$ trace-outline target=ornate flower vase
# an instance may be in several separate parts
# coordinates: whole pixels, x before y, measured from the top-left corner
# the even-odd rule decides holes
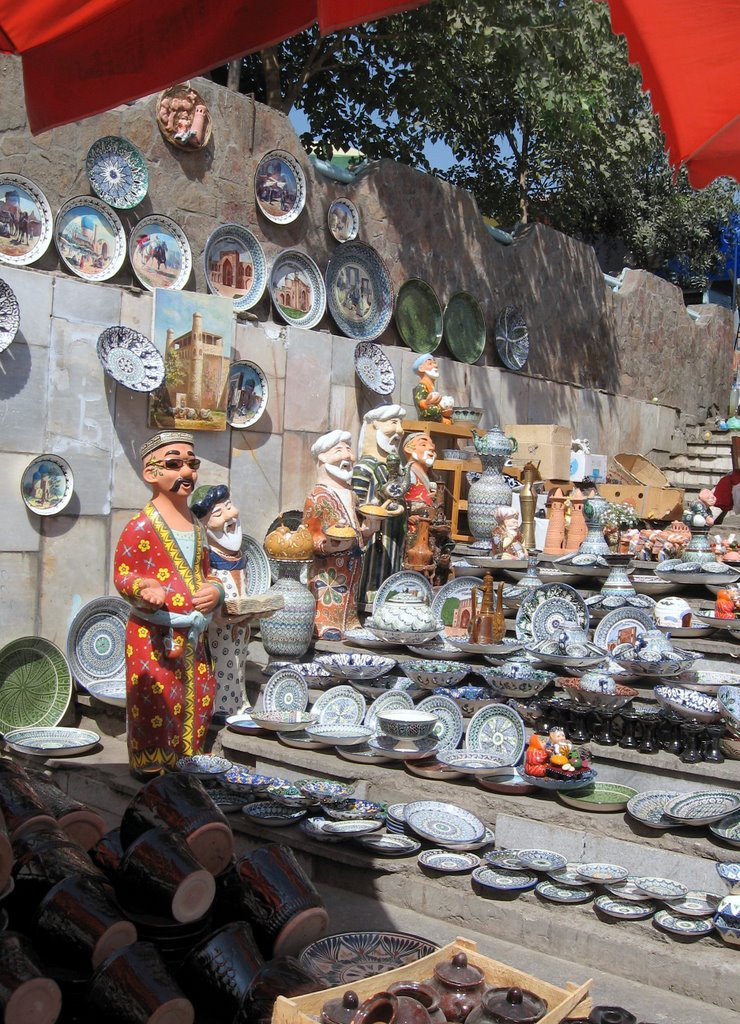
[[[587,497],[582,508],[588,531],[586,538],[581,544],[578,550],[582,554],[600,555],[605,556],[610,555],[610,548],[604,537],[602,518],[609,502],[597,495]]]
[[[509,437],[497,425],[484,434],[473,431],[473,442],[483,465],[483,472],[471,483],[468,496],[468,526],[479,547],[491,548],[492,529],[496,524],[495,509],[500,506],[512,506],[511,491],[502,473],[505,462],[517,449],[517,442],[513,437]]]
[[[308,587],[300,581],[300,573],[305,561],[277,560],[280,576],[269,592],[282,594],[284,598],[284,608],[265,619],[261,620],[260,627],[263,646],[268,654],[301,658],[310,646],[313,634],[316,602]]]
[[[715,561],[717,557],[711,547],[709,539],[709,528],[703,528],[693,527],[691,530],[691,537],[688,543],[681,553],[680,560],[686,562],[710,562]]]

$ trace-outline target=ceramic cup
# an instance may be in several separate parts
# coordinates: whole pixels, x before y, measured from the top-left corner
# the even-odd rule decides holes
[[[289,956],[275,958],[265,963],[258,971],[240,1008],[239,1014],[235,1018],[233,1024],[270,1024],[275,1001],[278,995],[290,998],[313,992],[322,987],[321,983],[295,959]]]
[[[198,1013],[209,1014],[215,1019],[230,1023],[236,1015],[264,961],[257,947],[251,928],[247,922],[239,921],[228,925],[211,934],[203,941],[194,947],[183,963],[178,975],[182,988],[192,1000]]]
[[[61,1012],[62,996],[58,984],[46,975],[29,940],[18,933],[6,931],[0,934],[0,1016],[6,1024],[54,1024]]]
[[[89,851],[89,856],[93,862],[108,878],[115,886],[123,855],[123,850],[120,837],[120,828],[114,828],[103,835]]]
[[[136,942],[113,954],[103,962],[92,977],[88,986],[87,1001],[89,1019],[103,1021],[107,1024],[194,1024],[195,1014],[192,1003],[188,1000],[165,965],[156,947],[149,942]]]
[[[26,773],[32,787],[60,826],[74,842],[78,843],[83,849],[88,850],[102,837],[106,830],[106,825],[100,814],[70,796],[39,770],[27,769]]]
[[[25,833],[13,844],[15,859],[13,871],[15,886],[8,899],[8,907],[13,920],[26,921],[52,887],[72,875],[82,875],[104,881],[105,877],[82,848],[70,840],[62,830],[54,825]]]
[[[40,826],[54,826],[56,822],[50,811],[36,794],[23,770],[8,759],[1,759],[0,764],[0,808],[12,843],[24,833]]]
[[[179,835],[159,826],[146,832],[131,843],[122,858],[117,873],[117,889],[125,906],[139,912],[170,917],[181,923],[187,923],[201,919],[210,909],[215,893],[215,882],[212,874],[202,866],[189,845]]]

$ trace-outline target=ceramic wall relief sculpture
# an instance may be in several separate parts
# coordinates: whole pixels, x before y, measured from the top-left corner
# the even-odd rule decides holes
[[[146,196],[149,182],[147,167],[143,156],[137,148],[125,138],[114,136],[106,136],[94,142],[88,152],[86,160],[86,172],[91,185],[97,196],[112,207],[119,209],[130,209],[138,205]]]
[[[52,213],[46,196],[34,182],[20,175],[0,174],[0,262],[18,266],[33,264],[45,253],[50,243],[53,231]]]
[[[207,104],[199,93],[187,84],[176,84],[161,92],[157,102],[157,124],[165,140],[180,149],[193,151],[204,148],[210,140],[212,127],[210,114]]]
[[[252,308],[262,298],[267,280],[267,266],[264,252],[260,243],[253,233],[239,224],[227,223],[216,228],[208,238],[203,255],[203,270],[210,292],[232,299],[235,312],[239,313]]]
[[[129,258],[136,277],[144,287],[151,291],[157,288],[180,290],[187,284],[192,268],[192,255],[188,240],[181,228],[170,218],[160,215],[150,215],[139,221],[133,230],[129,242]]]
[[[324,314],[326,307],[326,290],[322,276],[316,263],[302,251],[295,249],[287,249],[279,253],[274,260],[270,275],[269,288],[273,304],[280,315],[286,322],[305,329],[310,329],[318,325]]]
[[[522,370],[528,360],[529,348],[529,331],[525,320],[519,309],[515,306],[505,306],[497,316],[495,334],[497,351],[504,365],[509,369],[516,371]]]
[[[258,209],[270,221],[280,224],[289,223],[297,219],[303,209],[306,199],[306,179],[300,164],[290,153],[280,150],[275,150],[268,153],[260,160],[255,173],[255,197]]]
[[[328,308],[338,327],[346,336],[360,340],[373,340],[380,336],[389,325],[393,312],[393,290],[389,272],[377,251],[361,242],[353,241],[339,246],[331,256],[326,272],[327,300]]]
[[[94,196],[78,196],[65,202],[57,215],[54,234],[56,246],[62,260],[76,276],[89,281],[101,281],[110,279],[120,270],[126,255],[126,240],[123,225],[113,209]]]

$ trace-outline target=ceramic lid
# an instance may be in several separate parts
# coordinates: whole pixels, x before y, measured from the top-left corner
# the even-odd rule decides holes
[[[507,1024],[515,1022],[519,1024],[535,1024],[547,1011],[547,1002],[533,992],[515,987],[509,988],[493,988],[486,991],[483,997],[482,1004],[486,1011],[492,1015],[492,1020],[498,1024]]]
[[[359,1007],[359,999],[357,993],[352,990],[347,990],[341,997],[329,1000],[322,1006],[321,1015],[321,1021],[325,1024],[349,1024]]]
[[[472,987],[481,984],[485,978],[482,970],[469,964],[465,953],[456,953],[451,960],[437,965],[434,969],[435,977],[446,985],[462,988]]]

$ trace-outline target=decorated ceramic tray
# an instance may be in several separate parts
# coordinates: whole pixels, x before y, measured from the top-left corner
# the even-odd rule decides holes
[[[740,846],[740,811],[729,815],[717,822],[710,824],[709,829],[716,837],[733,846]]]
[[[712,824],[740,810],[740,794],[723,790],[717,790],[683,794],[674,798],[665,805],[665,815],[678,824],[697,826]]]
[[[144,287],[151,291],[157,288],[180,290],[188,283],[192,268],[192,253],[187,237],[175,221],[163,215],[149,215],[138,222],[131,233],[128,248],[130,261],[136,277]]]
[[[443,622],[445,629],[445,634],[451,633],[459,635],[461,628],[465,628],[470,611],[472,589],[476,586],[479,601],[484,582],[482,578],[475,576],[463,576],[451,580],[438,589],[432,601],[432,611],[436,619]],[[460,621],[460,616],[464,612],[468,614]]]
[[[177,770],[188,774],[206,778],[225,774],[232,766],[232,762],[222,757],[210,754],[197,754],[178,758],[175,764]]]
[[[299,955],[299,963],[326,987],[350,984],[414,962],[435,952],[439,947],[425,939],[410,934],[386,931],[357,931],[330,935],[309,944]]]
[[[97,355],[106,373],[117,383],[135,392],[152,392],[161,385],[165,377],[165,366],[162,356],[154,344],[146,336],[131,328],[124,326],[113,326],[104,330],[99,336],[97,344]]]
[[[304,329],[311,329],[321,321],[326,309],[326,291],[323,279],[316,263],[305,253],[297,249],[285,249],[277,254],[271,268],[269,282],[270,295],[276,309],[286,322]]]
[[[245,586],[245,595],[249,597],[267,592],[272,584],[271,572],[268,558],[261,544],[254,538],[245,534],[242,539],[241,551],[247,555]]]
[[[46,196],[34,182],[20,175],[0,174],[0,193],[4,198],[0,215],[0,262],[17,266],[29,265],[37,261],[47,250],[53,234],[53,222],[51,210]]]
[[[100,737],[98,733],[90,730],[74,728],[48,727],[29,727],[12,729],[6,732],[3,738],[6,746],[16,752],[47,757],[59,757],[77,755],[89,751],[99,743]]]
[[[87,684],[86,689],[91,696],[103,703],[118,707],[126,707],[126,682],[124,677],[118,679],[112,679],[96,682],[91,682]]]
[[[503,364],[510,370],[522,370],[526,365],[529,354],[529,329],[526,321],[517,306],[505,306],[496,318],[496,349]]]
[[[355,205],[347,197],[340,197],[330,204],[327,218],[329,231],[335,240],[342,243],[354,240],[359,233],[360,219],[359,213]]]
[[[407,346],[417,353],[432,353],[437,349],[442,339],[443,327],[443,315],[439,300],[430,285],[422,280],[413,278],[403,283],[399,289],[395,307],[395,320],[397,329],[401,338]]]
[[[454,851],[442,849],[430,849],[422,852],[417,858],[417,862],[421,867],[442,873],[464,873],[472,870],[480,865],[480,859],[477,855],[470,853],[459,853]]]
[[[629,877],[638,890],[652,899],[661,900],[678,900],[684,898],[688,892],[688,887],[674,880],[660,877],[648,876],[633,876]]]
[[[127,139],[116,136],[105,136],[93,143],[88,152],[86,160],[86,172],[93,190],[101,200],[118,209],[130,209],[142,202],[148,190],[149,178],[145,160],[140,151]]]
[[[433,730],[433,734],[438,741],[441,748],[446,748],[453,750],[459,746],[464,732],[464,718],[461,710],[454,700],[442,694],[434,694],[421,700],[417,706],[418,710],[434,714],[438,720]]]
[[[27,508],[38,516],[49,516],[59,514],[70,502],[74,489],[74,482],[71,468],[65,459],[53,454],[45,454],[33,459],[26,468],[21,479],[21,496]]]
[[[99,281],[111,279],[120,269],[126,256],[126,239],[123,225],[114,210],[94,196],[77,196],[64,203],[57,214],[54,233],[56,245],[60,256],[68,268],[77,276],[89,281]]]
[[[364,387],[374,394],[383,397],[387,397],[393,394],[396,386],[396,376],[392,365],[379,344],[373,342],[358,342],[355,348],[354,355],[355,371]]]
[[[578,873],[583,880],[587,882],[599,884],[615,884],[626,880],[629,874],[629,870],[619,865],[602,862],[590,862],[579,864],[577,868]]]
[[[377,732],[377,715],[388,711],[410,709],[415,705],[412,698],[405,690],[392,690],[382,694],[375,699],[367,710],[364,721],[367,726]]]
[[[50,727],[58,725],[67,710],[72,694],[72,674],[63,653],[52,642],[40,637],[26,637],[13,640],[0,650],[0,731],[29,727]]]
[[[266,410],[269,397],[269,386],[266,376],[258,365],[248,360],[241,360],[230,364],[229,373],[226,414],[226,422],[234,429],[244,429],[254,425],[261,417]]]
[[[416,594],[431,605],[434,597],[433,589],[427,578],[420,573],[412,570],[404,570],[393,574],[383,581],[375,593],[373,604],[373,615],[384,603],[389,598],[397,594]]]
[[[610,917],[626,920],[638,920],[650,917],[655,913],[657,906],[654,902],[634,902],[603,894],[596,898],[594,905],[597,910]]]
[[[544,899],[553,902],[564,904],[575,904],[590,901],[594,896],[594,891],[591,887],[559,885],[549,880],[543,880],[536,885],[535,892]]]
[[[18,301],[10,286],[0,278],[0,352],[4,351],[14,340],[20,326],[20,309]]]
[[[453,804],[434,801],[415,801],[405,805],[405,820],[407,825],[422,838],[445,845],[480,841],[485,833],[485,826],[477,817],[468,811]]]
[[[265,685],[262,695],[262,709],[267,712],[282,711],[306,711],[309,699],[308,686],[300,672],[290,668],[284,668],[275,672]]]
[[[264,250],[255,236],[240,224],[222,224],[208,236],[203,254],[203,271],[209,291],[232,300],[235,312],[240,313],[255,306],[262,297],[267,281],[267,267]]]
[[[473,715],[468,724],[464,743],[465,749],[497,755],[500,766],[518,764],[524,751],[525,742],[525,729],[523,720],[518,713],[504,704],[494,703],[482,708]]]
[[[264,800],[242,807],[242,812],[248,818],[264,825],[276,827],[288,826],[296,823],[306,816],[306,808],[292,808],[273,800]]]
[[[386,834],[382,835],[371,835],[357,838],[358,844],[377,855],[392,857],[410,856],[419,851],[421,846],[419,841],[407,836],[399,834]]]
[[[664,829],[675,827],[676,823],[665,814],[665,809],[668,803],[681,795],[676,791],[666,791],[652,790],[640,792],[629,800],[627,804],[628,814],[644,825],[651,828]]]
[[[365,699],[350,685],[341,685],[332,688],[319,696],[311,708],[311,712],[319,724],[324,725],[358,726],[362,723],[366,710]]]
[[[658,910],[653,919],[654,923],[660,929],[684,938],[699,938],[710,934],[714,927],[712,920],[680,916],[672,910]]]
[[[616,645],[627,642],[632,643],[646,631],[655,628],[654,618],[651,614],[632,608],[620,608],[607,613],[594,630],[594,644],[610,652]]]
[[[538,880],[536,875],[524,871],[504,870],[488,865],[477,867],[473,872],[472,880],[484,889],[507,892],[521,892],[530,890],[536,887]]]
[[[121,680],[125,678],[125,634],[130,608],[129,603],[118,597],[102,597],[89,602],[77,613],[68,630],[66,647],[68,660],[75,680],[87,689],[91,683],[111,680]]]
[[[443,330],[445,341],[452,354],[460,361],[471,364],[476,362],[483,353],[486,343],[486,327],[485,320],[481,307],[475,298],[467,292],[458,292],[452,296],[445,307],[443,319]]]
[[[331,256],[326,272],[327,300],[328,308],[338,327],[346,336],[360,340],[373,340],[380,336],[389,325],[393,311],[393,290],[389,272],[379,255],[373,248],[358,241],[352,241],[339,246]]]
[[[627,786],[604,782],[596,782],[573,793],[565,791],[559,791],[558,796],[561,801],[580,810],[595,812],[611,813],[623,811],[627,808],[628,801],[637,794],[636,790]]]
[[[388,672],[395,667],[397,663],[395,659],[376,655],[350,652],[345,654],[325,654],[317,656],[316,663],[335,677],[348,680],[376,678]]]
[[[290,153],[280,150],[272,150],[262,157],[255,171],[255,195],[257,206],[267,219],[277,224],[287,224],[297,219],[304,207],[306,199],[306,182],[303,170],[298,162]]]
[[[585,602],[575,589],[565,584],[554,583],[544,585],[536,589],[522,600],[516,619],[516,639],[541,641],[549,639],[567,626],[578,626],[587,631],[589,624],[589,614]]]

